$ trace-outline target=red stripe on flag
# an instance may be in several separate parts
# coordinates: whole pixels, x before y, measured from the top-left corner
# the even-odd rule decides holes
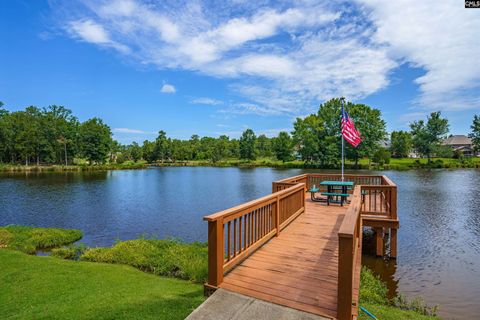
[[[342,114],[342,134],[345,140],[352,145],[352,146],[357,147],[362,140],[361,139],[360,134],[356,128],[353,122],[347,114],[347,119],[345,119]]]

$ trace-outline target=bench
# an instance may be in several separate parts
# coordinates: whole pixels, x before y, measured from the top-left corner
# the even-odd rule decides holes
[[[338,203],[338,201],[343,207],[343,204],[349,196],[349,194],[345,193],[327,192],[322,192],[321,195],[327,196],[327,205],[328,205],[332,202]],[[341,200],[339,201],[338,200],[334,201],[333,202],[333,197],[341,197]]]
[[[308,190],[311,196],[311,200],[315,202],[327,202],[327,199],[323,198],[319,198],[315,197],[315,193],[316,193],[320,191],[320,189],[316,187],[313,187]]]

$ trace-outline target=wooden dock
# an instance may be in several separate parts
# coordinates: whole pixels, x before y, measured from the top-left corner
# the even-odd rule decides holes
[[[346,176],[346,180],[354,181],[355,187],[351,192],[350,202],[347,206],[331,205],[311,201],[306,193],[310,186],[317,185],[324,180],[338,180],[338,175],[306,174],[272,183],[272,195],[205,217],[209,224],[209,277],[206,292],[220,288],[281,305],[335,319],[354,319],[358,313],[359,278],[361,266],[362,227],[366,223],[379,230],[379,241],[383,241],[384,228],[389,227],[391,237],[391,256],[396,257],[396,230],[398,226],[396,211],[396,186],[385,176]]]

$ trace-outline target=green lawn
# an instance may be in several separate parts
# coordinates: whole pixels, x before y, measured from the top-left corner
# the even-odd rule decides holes
[[[145,273],[128,266],[63,260],[51,257],[30,256],[23,253],[2,249],[0,253],[0,319],[183,319],[204,300],[202,285],[176,279],[157,276]]]

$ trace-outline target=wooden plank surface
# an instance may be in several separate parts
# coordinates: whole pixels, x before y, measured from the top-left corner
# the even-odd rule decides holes
[[[306,202],[306,210],[276,237],[275,237],[226,275],[220,287],[235,292],[300,310],[328,317],[335,318],[337,314],[338,254],[338,230],[343,220],[347,206],[327,205],[323,203],[314,203],[309,198]],[[354,295],[358,298],[358,282],[356,282]]]

